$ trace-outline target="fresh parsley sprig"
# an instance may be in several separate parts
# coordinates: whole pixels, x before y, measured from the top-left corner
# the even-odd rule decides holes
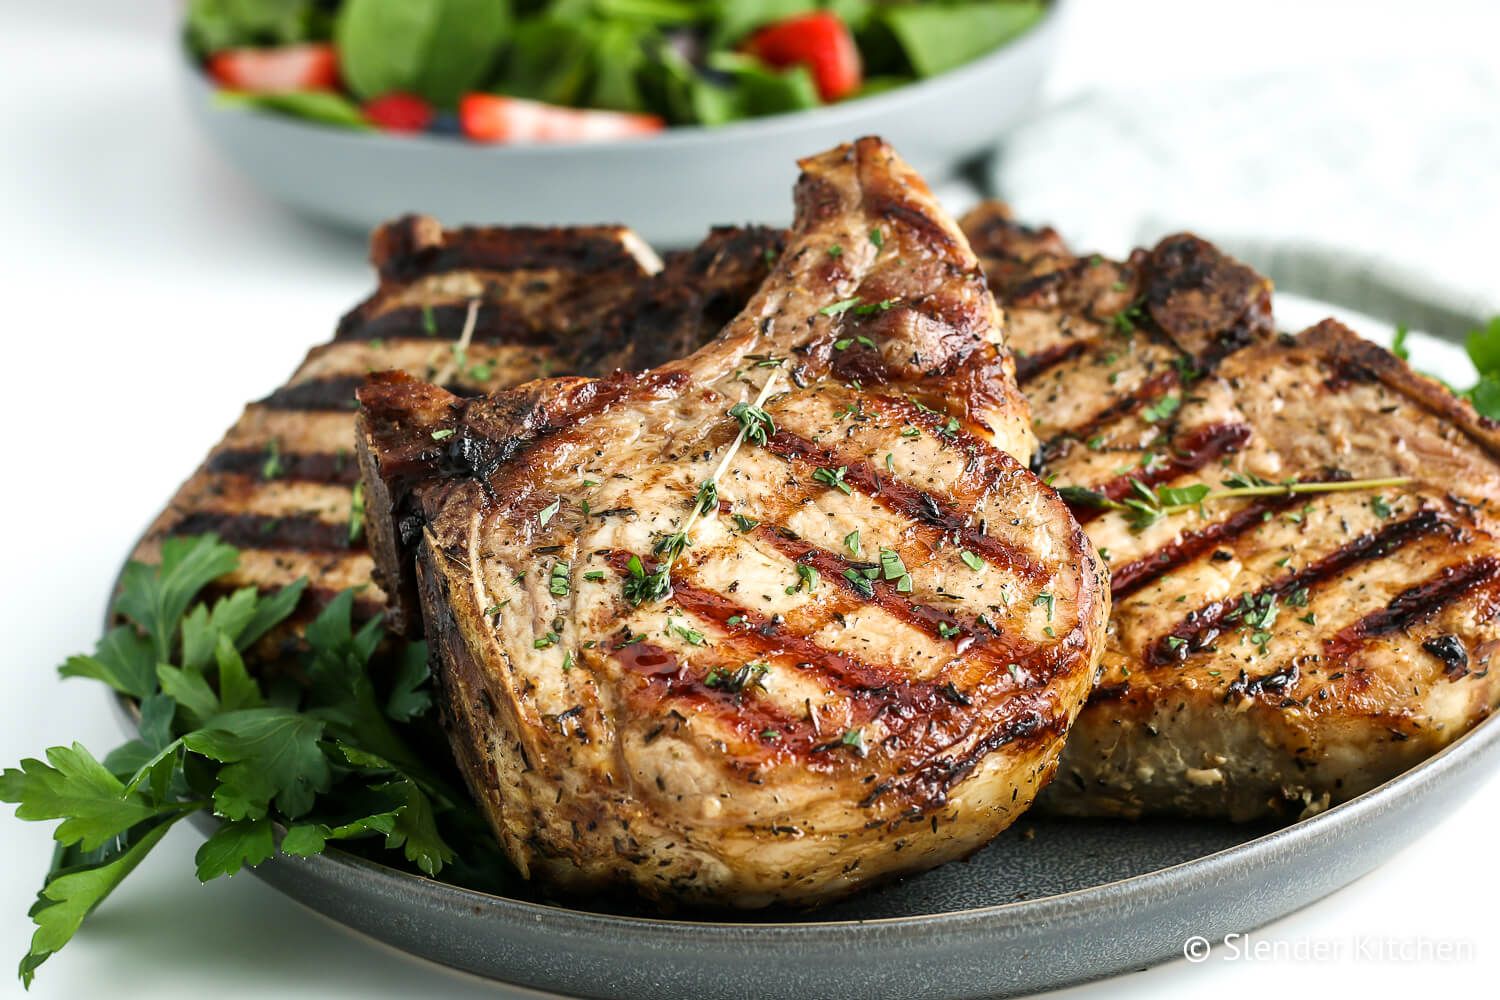
[[[292,672],[306,681],[261,682],[246,668],[245,653],[292,613],[306,586],[303,580],[268,596],[248,587],[209,603],[198,599],[206,585],[237,567],[238,552],[211,536],[164,541],[159,566],[133,562],[124,571],[114,609],[119,620],[88,654],[71,657],[59,668],[63,676],[98,679],[140,706],[139,736],[100,759],[80,744],[54,748],[0,774],[0,800],[16,804],[18,819],[56,822],[57,851],[31,914],[37,928],[18,973],[28,987],[40,965],[68,942],[84,920],[184,816],[207,812],[223,821],[196,853],[197,876],[204,881],[261,863],[279,852],[303,856],[320,853],[329,841],[376,837],[430,876],[455,858],[439,827],[468,804],[425,766],[398,729],[431,708],[425,650],[420,644],[407,646],[379,686],[369,666],[384,637],[378,620],[353,629],[351,590],[339,594],[305,630],[306,650]]]
[[[1134,531],[1142,531],[1166,517],[1202,508],[1205,504],[1226,499],[1263,496],[1271,497],[1379,489],[1403,485],[1411,481],[1411,477],[1392,477],[1376,479],[1315,482],[1290,481],[1273,483],[1249,474],[1235,474],[1225,480],[1223,489],[1215,490],[1205,484],[1197,483],[1174,487],[1152,487],[1133,477],[1129,480],[1131,493],[1118,500],[1096,490],[1074,486],[1058,487],[1058,494],[1071,505],[1124,511],[1129,525]]]

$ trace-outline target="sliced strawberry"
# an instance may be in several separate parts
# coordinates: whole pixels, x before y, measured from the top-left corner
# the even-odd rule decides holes
[[[478,142],[585,142],[627,138],[659,132],[666,126],[662,118],[652,115],[570,108],[523,99],[472,92],[461,99],[459,115],[464,135]]]
[[[397,132],[422,132],[428,129],[434,117],[434,109],[426,100],[413,94],[394,92],[369,101],[363,107],[365,117],[373,124],[383,130]]]
[[[746,51],[772,66],[782,68],[803,64],[809,68],[823,100],[833,102],[856,92],[862,83],[861,58],[853,37],[840,17],[831,11],[820,11],[780,21],[756,32],[745,45]]]
[[[271,48],[244,48],[221,50],[210,57],[207,66],[210,75],[222,88],[253,93],[280,93],[319,89],[335,89],[338,84],[338,64],[334,46],[324,43],[308,43]]]

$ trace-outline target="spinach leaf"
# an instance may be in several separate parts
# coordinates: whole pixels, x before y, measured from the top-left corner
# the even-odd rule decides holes
[[[1006,43],[1032,27],[1044,14],[1045,4],[1040,0],[989,0],[982,2],[948,4],[928,3],[892,5],[881,9],[881,18],[898,40],[913,68],[919,76],[932,76],[955,68]]]
[[[271,111],[321,123],[359,130],[369,130],[373,128],[365,118],[359,107],[341,95],[326,91],[298,91],[276,94],[252,94],[230,91],[220,91],[215,97],[217,103],[226,107],[240,107]]]
[[[510,8],[506,0],[348,0],[340,11],[334,30],[345,84],[359,98],[368,99],[396,91],[412,92],[440,106],[452,106],[464,92],[477,88],[491,69],[511,22]]]
[[[711,69],[730,76],[735,94],[736,117],[769,115],[818,107],[821,102],[814,79],[806,66],[796,66],[783,70],[773,70],[754,58],[731,52],[722,52],[709,55],[708,64]]]
[[[569,21],[551,17],[543,17],[519,23],[516,27],[499,80],[498,90],[510,95],[554,104],[575,105],[582,103],[593,75],[595,46],[594,25],[588,20]]]
[[[267,44],[290,44],[324,36],[327,27],[325,14],[313,0],[190,0],[186,20],[188,44],[201,55],[232,47]]]
[[[718,48],[732,46],[754,31],[769,24],[818,9],[822,5],[814,0],[715,0],[715,26],[709,38],[711,47]]]

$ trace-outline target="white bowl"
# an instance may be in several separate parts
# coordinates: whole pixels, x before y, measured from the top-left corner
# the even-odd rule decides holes
[[[986,150],[1033,105],[1055,46],[1062,2],[1055,0],[1039,23],[1014,41],[956,70],[862,100],[716,127],[677,127],[645,139],[578,145],[476,145],[457,137],[368,133],[306,123],[292,118],[217,104],[212,85],[187,58],[181,62],[192,111],[223,154],[252,182],[297,211],[338,226],[365,231],[402,212],[427,212],[450,224],[628,224],[653,243],[667,247],[695,243],[711,224],[750,222],[783,224],[789,221],[796,159],[868,133],[884,136],[933,184],[946,180]]]

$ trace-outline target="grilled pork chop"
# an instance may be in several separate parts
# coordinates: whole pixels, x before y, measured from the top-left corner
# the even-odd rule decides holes
[[[1000,315],[967,244],[922,183],[881,141],[868,138],[803,162],[795,227],[773,274],[718,339],[679,363],[603,380],[544,380],[473,402],[399,374],[378,376],[360,390],[360,449],[378,558],[387,575],[415,574],[456,755],[475,795],[519,870],[565,890],[628,887],[646,896],[744,907],[824,901],[880,878],[931,867],[976,849],[1017,818],[1050,775],[1065,732],[1089,685],[1108,604],[1100,563],[1060,500],[1023,466],[1034,444],[1000,341]]]
[[[715,230],[695,249],[668,255],[665,265],[630,231],[621,227],[444,229],[430,218],[408,217],[376,230],[371,258],[381,279],[377,292],[342,318],[334,341],[312,349],[286,385],[250,406],[158,517],[136,557],[153,560],[163,537],[213,531],[241,549],[240,568],[219,584],[274,589],[305,576],[311,581],[301,614],[304,620],[338,591],[371,583],[372,562],[363,535],[363,502],[354,490],[359,474],[353,453],[354,389],[370,370],[400,369],[430,379],[440,376],[456,394],[475,395],[556,373],[605,373],[617,367],[644,367],[682,344],[695,346],[712,336],[761,283],[782,243],[779,231],[755,228]],[[384,593],[372,584],[356,600],[356,615],[364,620],[383,610]]]
[[[1041,799],[1052,810],[1081,815],[1188,814],[1246,820],[1281,813],[1313,812],[1369,789],[1434,752],[1486,717],[1500,698],[1500,678],[1489,677],[1489,658],[1500,645],[1500,552],[1494,518],[1500,485],[1500,433],[1447,391],[1330,320],[1294,338],[1275,337],[1269,323],[1267,283],[1191,237],[1174,237],[1121,263],[1072,256],[1051,231],[1019,228],[1000,207],[986,206],[965,223],[1011,316],[1010,335],[1055,482],[1093,491],[1075,511],[1111,568],[1114,605],[1101,680],[1071,733],[1058,778]],[[1273,482],[1414,477],[1401,487],[1219,501],[1147,524],[1098,500],[1140,498],[1136,483],[1155,490],[1221,482],[1237,474]]]

